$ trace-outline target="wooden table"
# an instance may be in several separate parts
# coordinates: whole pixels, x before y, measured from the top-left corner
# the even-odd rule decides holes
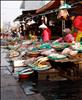
[[[67,77],[69,79],[79,79],[80,78],[79,71],[79,62],[82,61],[82,58],[78,59],[74,58],[74,59],[65,58],[67,59],[55,60],[49,59],[51,64],[54,68],[56,68],[60,71],[60,75]],[[54,64],[54,65],[53,66],[53,64]]]

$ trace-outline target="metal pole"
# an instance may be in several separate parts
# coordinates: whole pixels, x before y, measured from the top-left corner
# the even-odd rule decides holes
[[[62,34],[63,36],[63,31],[65,28],[65,20],[63,18],[62,23]]]

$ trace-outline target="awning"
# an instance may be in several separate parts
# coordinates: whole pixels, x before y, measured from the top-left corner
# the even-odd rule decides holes
[[[53,0],[51,1],[45,5],[41,8],[36,10],[36,12],[37,14],[42,13],[48,10],[54,9],[59,7],[60,3],[60,0]]]
[[[31,10],[35,10],[40,8],[46,4],[46,2],[44,2],[49,0],[22,0],[22,5],[21,3],[20,9],[23,9],[28,11]]]
[[[22,11],[22,15],[20,15],[14,19],[14,23],[16,21],[22,21],[26,19],[31,17],[35,12],[35,10],[31,11]]]
[[[78,4],[76,7],[69,10],[70,15],[73,15],[71,14],[76,15],[81,15],[82,17],[82,4]]]
[[[28,17],[27,15],[22,15],[24,14],[21,15],[14,19],[14,23],[16,21],[22,21]]]
[[[44,13],[45,12],[50,10],[59,8],[60,4],[60,0],[53,0],[51,1],[45,5],[43,7],[36,10],[36,14]],[[75,3],[81,1],[79,0],[75,1],[77,0],[67,0],[65,1],[69,4]],[[81,2],[80,4],[82,4]],[[73,10],[74,10],[74,9],[73,8]]]
[[[16,21],[20,21],[22,16],[23,15],[20,15],[14,19],[14,23]]]

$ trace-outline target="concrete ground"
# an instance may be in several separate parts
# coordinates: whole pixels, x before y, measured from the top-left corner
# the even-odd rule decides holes
[[[39,94],[31,95],[29,96],[25,95],[25,94],[19,84],[17,80],[13,77],[9,71],[8,66],[9,66],[9,62],[8,64],[6,57],[7,52],[6,54],[7,51],[3,49],[1,49],[1,65],[0,69],[1,73],[1,100],[45,100],[44,97]]]
[[[40,93],[35,94],[33,95],[29,95],[29,96],[25,94],[19,83],[14,77],[11,73],[11,67],[9,67],[10,65],[7,61],[6,55],[8,51],[3,49],[1,49],[1,65],[0,69],[1,73],[1,100],[82,100],[82,80],[78,81],[68,81],[70,80],[63,82],[63,81],[48,83],[43,84],[41,83],[39,84],[40,88]],[[61,98],[66,98],[64,99]],[[42,87],[44,88],[41,88]]]

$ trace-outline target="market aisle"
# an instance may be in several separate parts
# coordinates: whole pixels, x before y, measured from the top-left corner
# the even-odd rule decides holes
[[[6,57],[5,59],[7,52],[6,54],[7,51],[3,49],[1,49],[1,70],[0,68],[1,72],[1,100],[46,100],[39,94],[28,96],[25,95],[22,89],[19,85],[18,83],[11,74],[8,69],[9,64],[8,63],[6,59]]]

